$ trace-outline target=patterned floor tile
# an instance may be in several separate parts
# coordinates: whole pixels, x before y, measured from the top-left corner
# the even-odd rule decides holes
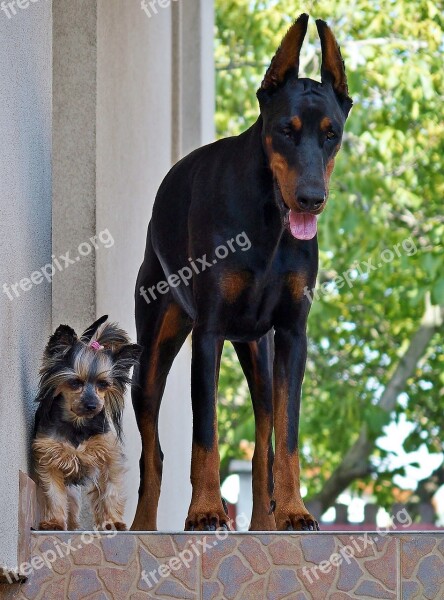
[[[373,598],[396,600],[397,570],[396,539],[387,537],[383,539],[376,534],[368,535],[363,534],[347,535],[289,534],[268,536],[264,544],[259,535],[254,537],[247,534],[237,534],[215,543],[203,556],[202,600],[213,600],[261,598],[267,600],[303,600],[344,600],[348,598],[366,599]]]
[[[183,535],[143,534],[93,535],[79,534],[32,535],[32,567],[26,584],[5,590],[0,587],[0,597],[16,600],[135,600],[369,600],[444,600],[444,533],[388,535],[382,533],[324,534],[298,533],[257,535],[218,533]],[[397,591],[398,574],[401,579],[401,590]]]
[[[60,600],[65,597],[69,600],[101,600],[156,599],[169,600],[179,598],[185,600],[200,600],[199,588],[201,563],[199,547],[195,545],[195,538],[191,536],[147,535],[122,534],[117,536],[98,534],[64,534],[54,535],[35,535],[32,539],[32,553],[36,566],[28,580],[21,588],[19,597],[28,600]]]
[[[443,537],[420,534],[404,536],[400,540],[401,556],[401,600],[442,600],[444,596],[444,570]]]

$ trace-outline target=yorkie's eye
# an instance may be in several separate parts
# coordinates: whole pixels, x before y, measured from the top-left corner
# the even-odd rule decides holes
[[[79,379],[71,379],[73,380],[69,380],[68,384],[71,389],[75,391],[80,390],[83,386],[83,382]]]
[[[96,385],[99,390],[103,391],[109,388],[111,384],[107,381],[105,380],[99,380]]]

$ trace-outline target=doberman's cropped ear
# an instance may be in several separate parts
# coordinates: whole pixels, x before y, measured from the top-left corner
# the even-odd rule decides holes
[[[347,116],[352,106],[353,102],[349,95],[345,67],[339,46],[331,30],[325,21],[318,19],[316,23],[321,43],[322,54],[321,75],[322,83],[330,83],[335,91],[345,115]]]
[[[291,27],[285,36],[268,69],[258,92],[258,98],[264,92],[273,92],[283,84],[290,73],[298,77],[300,52],[307,29],[308,19],[308,14],[301,14]]]
[[[78,339],[77,335],[74,330],[70,327],[66,325],[60,325],[56,330],[52,336],[51,336],[45,349],[45,354],[48,356],[52,356],[59,353],[64,353],[69,350]]]

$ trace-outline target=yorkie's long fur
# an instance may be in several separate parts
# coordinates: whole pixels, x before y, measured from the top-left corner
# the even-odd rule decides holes
[[[70,326],[61,325],[50,338],[44,352],[37,402],[39,406],[36,412],[34,436],[32,447],[36,475],[44,493],[45,505],[40,530],[73,530],[79,528],[80,486],[89,485],[95,524],[100,529],[126,529],[123,519],[125,500],[122,488],[124,461],[121,443],[122,432],[121,423],[125,389],[129,381],[129,372],[140,356],[141,347],[131,343],[127,334],[114,323],[108,323],[106,315],[91,325],[79,338]]]

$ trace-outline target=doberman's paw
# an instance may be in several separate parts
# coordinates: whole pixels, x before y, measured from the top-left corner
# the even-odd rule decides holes
[[[257,514],[255,515],[253,510],[253,513],[249,529],[251,531],[276,531],[276,523],[275,519],[274,514]]]
[[[261,532],[264,531],[276,531],[276,526],[274,518],[272,519],[264,519],[266,518],[258,520],[252,520],[249,527],[249,531]]]
[[[66,528],[63,523],[60,522],[55,520],[52,520],[48,521],[44,521],[40,522],[39,526],[39,530],[50,531],[62,531],[66,530]]]
[[[224,511],[219,510],[215,511],[209,511],[205,512],[195,511],[190,511],[185,524],[185,531],[207,531],[230,530],[229,521],[228,517]]]
[[[280,514],[275,514],[277,529],[281,531],[319,531],[319,525],[316,519],[309,513],[284,513]]]

